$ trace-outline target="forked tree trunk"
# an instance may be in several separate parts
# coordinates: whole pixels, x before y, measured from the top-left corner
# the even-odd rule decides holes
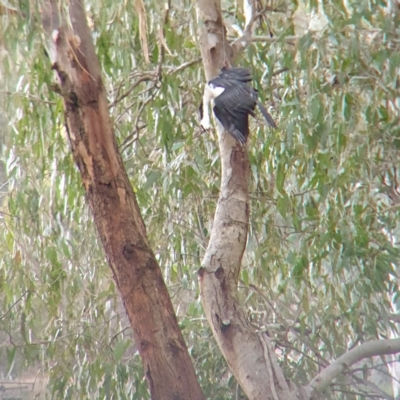
[[[48,2],[43,12],[43,23],[48,36],[52,63],[60,84],[59,90],[64,99],[66,124],[74,158],[80,171],[87,196],[109,265],[112,271],[132,326],[135,342],[141,356],[152,400],[198,400],[205,399],[196,378],[194,369],[181,333],[160,269],[150,248],[138,205],[115,142],[114,132],[110,121],[107,102],[97,57],[95,53],[82,2],[78,0],[70,0],[68,16],[62,15],[56,1]]]
[[[70,0],[67,16],[60,16],[61,9],[54,0],[49,0],[43,11],[43,24],[48,36],[53,67],[60,81],[58,90],[64,99],[66,124],[74,158],[80,171],[87,196],[105,252],[132,326],[135,341],[144,365],[144,369],[153,400],[204,400],[160,270],[150,247],[138,206],[116,145],[98,62],[81,0]],[[249,222],[249,165],[246,148],[239,145],[230,135],[218,131],[222,166],[221,191],[209,244],[199,274],[201,293],[206,316],[221,350],[233,373],[250,400],[267,400],[316,399],[316,393],[324,390],[335,377],[363,358],[400,352],[400,339],[379,340],[366,343],[345,354],[320,373],[304,388],[289,387],[279,366],[269,338],[265,334],[254,332],[237,300],[237,283],[246,242]],[[220,0],[198,0],[197,6],[200,18],[204,24],[200,37],[201,49],[207,80],[217,75],[222,66],[231,66],[233,52],[227,41],[221,13]]]

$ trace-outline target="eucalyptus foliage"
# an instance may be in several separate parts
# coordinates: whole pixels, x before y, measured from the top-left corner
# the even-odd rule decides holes
[[[266,20],[258,25],[254,36],[261,36],[236,62],[252,69],[258,91],[280,127],[274,131],[255,121],[248,146],[252,175],[249,238],[240,279],[243,302],[255,327],[275,337],[278,356],[287,378],[304,385],[324,366],[360,342],[398,334],[391,317],[400,301],[397,276],[400,196],[397,167],[400,146],[399,97],[400,45],[400,12],[381,1],[351,1],[327,0],[323,7],[313,0],[301,7],[291,1],[269,4],[276,10],[265,14]],[[1,369],[4,380],[21,375],[23,370],[41,371],[49,378],[48,397],[64,399],[84,398],[149,399],[140,361],[99,242],[70,151],[64,125],[62,99],[52,91],[53,76],[36,2],[0,3],[1,110],[7,127],[0,133],[7,182],[0,182],[3,196],[0,218],[0,306]],[[146,2],[150,62],[146,64],[140,40],[139,21],[132,2],[86,1],[87,13],[102,69],[116,135],[154,249],[164,273],[202,388],[210,399],[242,398],[239,390],[217,348],[204,317],[197,289],[197,274],[208,238],[219,190],[220,166],[216,134],[200,132],[196,113],[204,82],[198,46],[197,21],[194,2],[177,0],[167,6],[162,2]],[[242,5],[226,0],[223,6],[230,40],[238,37],[233,25],[244,25]],[[292,18],[297,8],[301,17],[319,16],[323,23],[314,31],[299,30],[298,19]],[[361,398],[357,390],[340,393],[347,381],[337,382],[328,397],[348,399]]]

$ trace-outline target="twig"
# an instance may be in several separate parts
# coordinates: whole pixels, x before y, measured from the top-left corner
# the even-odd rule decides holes
[[[282,68],[278,70],[273,72],[272,75],[272,76],[276,76],[284,72],[290,71],[289,70],[289,68],[285,67]]]
[[[116,104],[120,102],[125,98],[141,83],[146,81],[150,81],[154,80],[155,76],[155,72],[150,73],[146,73],[140,78],[123,94],[112,103],[109,105],[109,109],[115,106]]]
[[[400,323],[400,314],[389,314],[388,317],[391,321],[398,323]]]
[[[274,43],[279,41],[280,39],[279,37],[275,37],[271,38],[270,36],[255,36],[253,37],[252,38],[252,42],[259,42]],[[285,43],[291,44],[293,45],[299,38],[296,36],[285,36],[284,39],[287,42]]]
[[[24,97],[32,101],[49,105],[56,105],[56,102],[44,100],[41,99],[36,96],[27,93],[17,92],[13,93],[9,91],[0,91],[1,94],[4,94],[10,96],[17,96]]]
[[[17,305],[24,297],[30,290],[26,290],[9,308],[7,311],[6,311],[1,315],[0,316],[0,320],[1,320]]]
[[[352,378],[356,381],[358,385],[365,386],[366,390],[371,391],[380,397],[386,400],[393,400],[393,397],[389,395],[386,393],[375,384],[373,382],[369,382],[368,380],[360,378],[352,374]]]
[[[304,337],[299,334],[293,326],[296,322],[294,319],[291,325],[287,323],[285,319],[281,317],[279,313],[276,310],[274,306],[264,294],[257,286],[250,283],[249,288],[255,291],[259,296],[263,298],[265,302],[266,302],[273,312],[278,320],[280,320],[282,324],[286,331],[290,331],[294,335],[296,336],[297,340],[309,347],[310,350],[313,351],[314,355],[317,357],[318,361],[317,360],[318,365],[326,366],[330,363],[324,358],[322,356],[316,347]],[[292,310],[287,310],[290,311],[292,314]]]
[[[333,387],[331,390],[333,391],[331,392],[337,392],[343,394],[347,394],[359,396],[364,399],[380,399],[382,398],[375,395],[371,395],[367,393],[366,392],[366,391],[360,388],[358,391],[354,390],[348,390],[344,389],[339,386],[338,387],[338,388]]]
[[[168,73],[168,75],[172,75],[177,73],[180,72],[185,69],[201,62],[202,60],[203,59],[200,58],[184,63],[181,65],[175,68],[171,67],[164,67],[164,69],[167,68],[171,68],[171,69]]]
[[[122,143],[120,147],[121,148],[121,152],[123,153],[129,145],[130,146],[135,140],[136,142],[137,138],[134,138],[136,132],[132,132],[132,133],[128,135],[124,141]],[[146,127],[147,127],[147,124],[143,124],[145,125],[138,126],[137,129],[139,132]]]

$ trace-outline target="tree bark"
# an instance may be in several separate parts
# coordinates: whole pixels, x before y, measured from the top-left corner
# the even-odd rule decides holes
[[[244,392],[251,400],[264,399],[289,399],[290,391],[287,383],[279,366],[269,338],[263,333],[259,334],[251,327],[237,299],[237,283],[242,259],[246,244],[249,220],[249,163],[246,148],[234,140],[229,134],[218,131],[222,170],[221,188],[210,239],[199,273],[199,278],[202,300],[205,313],[221,351]],[[198,14],[203,23],[200,38],[201,52],[207,81],[216,76],[223,66],[231,67],[233,52],[226,38],[226,30],[223,22],[219,0],[199,0],[197,4]]]
[[[43,24],[49,40],[50,54],[59,82],[58,91],[64,99],[66,125],[74,158],[78,166],[104,250],[133,329],[135,341],[142,360],[152,399],[173,400],[204,399],[176,318],[159,266],[149,245],[144,224],[131,186],[116,145],[98,61],[95,53],[82,2],[78,0],[70,0],[68,15],[62,16],[55,0],[46,2],[43,14]],[[303,388],[289,387],[278,364],[270,339],[263,333],[258,333],[250,326],[237,298],[237,284],[243,254],[245,249],[249,222],[249,165],[246,148],[240,145],[229,135],[218,131],[222,169],[221,191],[209,244],[199,274],[200,288],[205,312],[218,344],[233,373],[249,399],[298,400],[313,399],[339,374],[346,370],[357,360],[379,354],[393,354],[400,351],[399,339],[365,344],[341,357]],[[222,66],[231,66],[233,51],[227,40],[221,13],[220,0],[199,0],[197,4],[200,18],[204,23],[200,37],[201,51],[207,79],[217,76]]]
[[[159,267],[147,239],[145,227],[135,197],[116,144],[113,129],[110,121],[106,96],[100,73],[100,67],[93,45],[82,2],[78,0],[70,0],[68,14],[63,16],[55,1],[47,2],[43,14],[43,24],[48,36],[53,69],[57,74],[59,82],[58,90],[64,99],[66,125],[74,158],[78,166],[104,250],[133,329],[135,342],[141,356],[152,399],[173,400],[204,399],[182,335]]]
[[[345,354],[319,374],[306,387],[297,387],[291,382],[287,382],[279,365],[269,337],[264,333],[257,333],[250,325],[237,299],[237,283],[248,232],[249,216],[249,195],[248,191],[250,171],[247,150],[217,126],[221,159],[221,188],[210,239],[199,273],[200,287],[203,305],[207,319],[223,355],[242,389],[251,400],[314,400],[325,397],[319,395],[339,374],[344,372],[358,360],[381,354],[393,354],[400,351],[400,339],[368,342]],[[220,0],[198,0],[197,5],[198,16],[203,23],[200,34],[200,44],[206,79],[209,80],[218,75],[222,67],[230,67],[238,51],[251,43],[251,26],[244,36],[233,43],[234,49],[230,46],[226,38],[226,32],[222,17]]]

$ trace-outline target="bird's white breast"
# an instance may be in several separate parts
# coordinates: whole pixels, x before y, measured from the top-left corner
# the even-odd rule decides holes
[[[225,88],[223,87],[213,85],[215,84],[210,83],[206,86],[208,86],[208,88],[211,93],[212,98],[215,98],[222,94],[225,90]]]

